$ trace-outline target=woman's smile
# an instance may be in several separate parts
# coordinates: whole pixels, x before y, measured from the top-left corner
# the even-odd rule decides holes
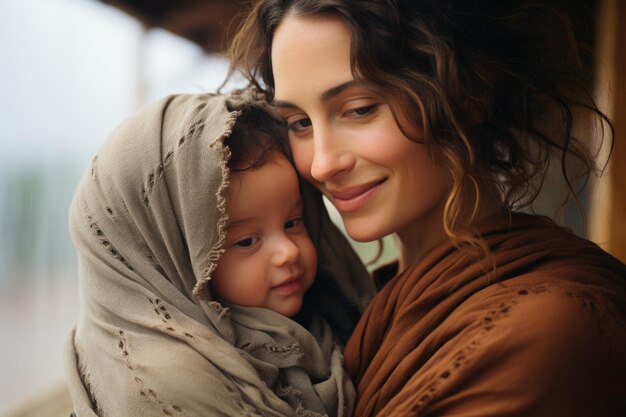
[[[327,192],[332,202],[339,212],[343,213],[354,212],[364,207],[377,193],[387,178],[383,179],[370,182],[362,185],[350,187],[333,189],[327,188]]]

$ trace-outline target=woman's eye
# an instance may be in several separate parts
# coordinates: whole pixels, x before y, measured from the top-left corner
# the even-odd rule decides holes
[[[376,111],[379,106],[379,104],[372,104],[367,106],[355,108],[347,111],[346,114],[358,117],[361,117],[366,116]]]
[[[288,122],[288,129],[295,132],[300,132],[305,130],[312,125],[311,120],[308,118],[303,118],[292,122]]]
[[[250,237],[251,238],[247,238],[237,241],[235,244],[235,246],[242,247],[247,247],[251,246],[258,241],[258,238]]]

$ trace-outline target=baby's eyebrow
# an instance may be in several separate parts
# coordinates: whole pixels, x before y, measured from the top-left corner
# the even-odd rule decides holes
[[[289,201],[286,203],[290,204],[292,211],[295,210],[302,211],[304,207],[304,206],[301,195],[299,193],[297,197],[298,198]]]
[[[228,220],[227,226],[227,230],[233,228],[244,226],[247,224],[252,223],[255,219],[255,217],[246,217],[248,218],[237,219],[233,221]]]

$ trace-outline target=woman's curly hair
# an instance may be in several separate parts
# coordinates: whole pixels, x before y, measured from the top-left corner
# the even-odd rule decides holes
[[[595,103],[588,86],[589,73],[580,60],[580,45],[573,33],[571,20],[561,10],[543,3],[529,1],[411,0],[259,0],[240,28],[230,48],[231,75],[238,71],[272,100],[274,91],[271,56],[271,45],[275,30],[287,15],[311,16],[325,14],[339,16],[351,29],[351,63],[354,76],[372,82],[388,95],[396,120],[411,120],[417,123],[434,158],[449,170],[452,183],[444,211],[443,225],[449,237],[457,246],[485,251],[481,239],[466,230],[461,223],[471,222],[481,199],[480,184],[492,183],[501,191],[502,206],[510,210],[518,210],[530,206],[542,188],[551,161],[557,161],[570,196],[576,197],[577,191],[590,175],[599,171],[596,165],[596,152],[591,144],[592,128],[599,128],[603,138],[607,126],[612,149],[613,125]],[[405,135],[414,129],[399,123]]]

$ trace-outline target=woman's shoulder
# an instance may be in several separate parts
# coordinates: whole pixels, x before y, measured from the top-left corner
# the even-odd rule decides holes
[[[624,316],[610,298],[592,288],[557,282],[538,283],[520,278],[504,284],[495,284],[470,297],[447,320],[452,333],[448,333],[449,339],[436,356],[438,365],[433,364],[438,376],[433,384],[433,397],[428,408],[434,414],[452,414],[465,412],[469,409],[483,409],[498,415],[514,409],[525,415],[615,415],[614,410],[626,407],[619,391],[626,381],[626,328]],[[493,392],[499,392],[497,398],[493,398]]]
[[[396,369],[410,368],[411,372],[386,405],[381,415],[464,415],[468,414],[493,415],[528,415],[543,416],[566,415],[589,415],[608,416],[619,415],[626,407],[621,390],[626,382],[626,328],[623,313],[602,288],[576,284],[570,281],[552,281],[535,277],[521,276],[505,282],[495,283],[460,301],[457,308],[440,323],[412,353],[404,355]]]
[[[494,283],[468,298],[457,314],[472,317],[485,325],[485,331],[494,328],[501,322],[515,329],[509,340],[529,338],[538,343],[549,343],[566,345],[575,340],[579,344],[585,339],[593,343],[600,342],[602,338],[626,334],[626,320],[624,308],[626,304],[626,294],[617,291],[613,288],[601,285],[601,281],[596,285],[562,279],[552,279],[527,275],[523,275],[506,281]],[[624,338],[621,343],[626,343]]]
[[[617,300],[613,294],[605,288],[565,281],[541,281],[521,277],[499,284],[494,284],[467,300],[467,304],[456,313],[471,319],[465,322],[468,338],[458,337],[466,344],[473,345],[476,351],[475,363],[471,366],[488,374],[499,375],[495,379],[506,378],[536,385],[538,395],[542,395],[557,386],[569,387],[570,395],[583,390],[587,384],[595,384],[595,388],[609,392],[612,384],[623,385],[626,372],[626,318],[623,310],[626,305],[626,299]]]

